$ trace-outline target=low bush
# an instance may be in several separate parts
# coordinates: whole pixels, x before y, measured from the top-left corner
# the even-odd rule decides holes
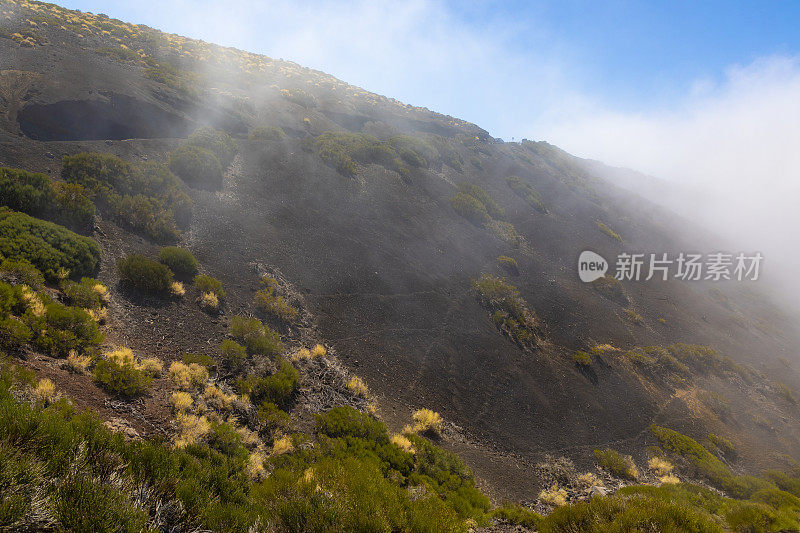
[[[229,165],[238,151],[236,143],[230,135],[226,132],[206,127],[201,127],[194,131],[187,139],[187,145],[192,146],[206,150],[214,154],[221,164],[223,168]]]
[[[199,265],[197,260],[191,252],[187,249],[174,246],[163,247],[159,252],[159,261],[170,269],[177,278],[182,279],[190,279],[196,275]]]
[[[284,348],[278,333],[272,330],[256,318],[247,318],[239,316],[234,316],[231,320],[230,333],[232,337],[242,343],[246,348],[248,353],[265,355],[270,356],[278,355]]]
[[[639,476],[639,472],[631,456],[626,456],[621,454],[615,450],[609,448],[604,450],[595,450],[595,455],[600,466],[611,474],[619,478],[633,481],[637,480]]]
[[[463,182],[459,184],[457,189],[460,194],[464,194],[472,197],[479,201],[485,208],[489,216],[494,219],[498,219],[504,217],[504,211],[488,193],[481,187],[471,183]]]
[[[604,233],[613,239],[619,242],[623,242],[621,236],[604,223],[601,221],[596,221],[597,227]]]
[[[285,361],[281,361],[278,369],[274,374],[267,376],[260,376],[253,374],[237,380],[236,386],[240,394],[248,394],[253,404],[258,406],[266,402],[275,404],[281,407],[286,407],[292,399],[298,385],[299,373],[292,365]]]
[[[91,227],[95,213],[95,207],[82,185],[53,182],[44,174],[28,172],[20,169],[0,168],[0,204],[35,217],[46,219],[83,232]]]
[[[602,295],[604,297],[624,305],[628,305],[628,299],[620,281],[613,276],[609,275],[605,275],[591,282],[592,288]]]
[[[518,265],[516,260],[510,257],[503,255],[497,257],[497,262],[500,267],[509,274],[513,276],[518,276],[520,272],[519,271]]]
[[[469,195],[462,193],[456,193],[450,200],[453,207],[457,213],[471,222],[477,225],[483,225],[489,222],[491,219],[484,205],[477,199]]]
[[[234,370],[239,369],[246,359],[246,348],[238,343],[230,339],[225,339],[221,342],[220,348],[222,359],[222,363],[224,367],[230,370]]]
[[[215,278],[201,273],[194,278],[194,286],[202,293],[213,293],[220,300],[224,300],[226,294],[220,281]]]
[[[211,151],[195,146],[185,145],[180,147],[170,154],[169,165],[170,170],[191,186],[198,188],[216,190],[221,189],[223,177],[223,168],[218,158]]]
[[[45,281],[43,274],[29,261],[23,258],[17,258],[15,259],[3,259],[0,263],[0,279],[9,283],[27,285],[35,289],[39,289],[44,285]]]
[[[286,135],[282,129],[278,127],[256,127],[251,130],[248,136],[250,140],[267,141],[277,141],[283,139]]]
[[[151,366],[142,364],[129,349],[119,349],[107,353],[96,361],[93,373],[94,378],[105,390],[124,396],[135,396],[145,392],[150,388],[155,372]]]
[[[118,274],[122,280],[136,288],[147,292],[156,293],[164,293],[169,290],[173,275],[168,267],[160,263],[151,260],[139,254],[134,254],[119,259],[116,266]]]
[[[536,210],[544,214],[548,212],[539,193],[533,186],[516,176],[511,176],[506,179],[507,186],[508,185],[516,195],[522,198],[532,207]]]
[[[272,278],[264,277],[261,281],[262,289],[258,290],[254,297],[254,303],[258,309],[285,322],[290,322],[296,319],[298,315],[298,310],[286,302],[284,298],[276,293],[278,288],[278,282]]]
[[[591,366],[592,362],[592,359],[590,354],[584,351],[578,350],[573,355],[573,360],[576,365],[581,366]]]
[[[522,345],[528,345],[535,340],[535,331],[537,327],[537,319],[534,313],[529,310],[526,303],[520,294],[517,288],[510,284],[505,279],[489,274],[482,274],[481,278],[472,281],[472,286],[481,305],[488,309],[492,314],[492,320],[499,329],[510,336],[514,341]]]
[[[443,428],[443,420],[440,414],[430,409],[424,408],[415,411],[412,415],[414,423],[410,429],[414,432],[431,436],[437,438],[439,437]]]
[[[24,214],[13,212],[6,208],[0,208],[0,253],[4,257],[16,260],[23,259],[31,263],[49,279],[58,279],[58,272],[63,269],[74,276],[90,275],[96,271],[100,258],[100,248],[93,239],[79,235],[57,224],[40,220]]]
[[[86,187],[87,194],[91,195],[100,210],[107,216],[120,224],[160,242],[175,241],[180,235],[181,229],[187,226],[191,218],[192,202],[183,190],[181,183],[164,165],[151,162],[140,163],[135,165],[109,154],[83,153],[72,156],[64,156],[61,176],[72,186]]]
[[[83,277],[80,282],[75,282],[66,280],[61,283],[61,288],[69,304],[81,308],[95,310],[100,308],[108,299],[108,288],[98,280],[93,278]]]

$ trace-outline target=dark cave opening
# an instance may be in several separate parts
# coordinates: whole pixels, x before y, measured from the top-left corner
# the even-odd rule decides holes
[[[152,104],[125,95],[113,94],[102,100],[68,100],[47,104],[29,104],[18,113],[18,122],[22,132],[32,139],[46,141],[96,140],[114,139],[185,137],[192,128],[192,124],[186,119]]]

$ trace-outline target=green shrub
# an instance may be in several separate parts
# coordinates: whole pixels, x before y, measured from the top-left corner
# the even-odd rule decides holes
[[[199,264],[197,260],[191,252],[187,249],[174,246],[163,247],[159,252],[159,261],[166,266],[180,279],[188,279],[193,277],[197,272]]]
[[[227,132],[206,127],[201,127],[194,131],[187,139],[187,145],[193,146],[207,150],[213,153],[224,167],[228,166],[238,152],[237,144]]]
[[[256,127],[251,130],[249,134],[249,140],[270,141],[277,141],[283,139],[286,135],[282,129],[278,127]]]
[[[592,288],[602,295],[604,297],[624,305],[628,305],[628,299],[620,281],[613,276],[609,275],[605,275],[591,282]]]
[[[96,309],[100,308],[102,303],[101,294],[96,288],[101,287],[106,288],[101,282],[93,278],[84,277],[78,282],[66,280],[61,284],[61,288],[70,305],[86,309]]]
[[[199,353],[185,353],[182,358],[182,362],[187,365],[194,363],[198,364],[210,370],[216,368],[216,361],[211,357],[205,354]]]
[[[12,212],[6,208],[0,208],[0,254],[6,258],[27,260],[43,273],[48,279],[57,279],[59,270],[64,269],[74,276],[88,275],[96,271],[100,258],[100,248],[94,240],[77,234],[61,226],[34,218],[24,214]]]
[[[134,361],[120,358],[98,358],[93,371],[93,377],[105,390],[124,396],[135,396],[148,391],[154,377],[147,372],[137,367]]]
[[[192,201],[182,189],[180,181],[162,164],[147,162],[134,165],[110,154],[81,153],[76,155],[63,157],[62,176],[70,184],[81,184],[93,197],[101,211],[116,222],[160,242],[175,241],[180,235],[180,228],[186,228],[191,218]]]
[[[236,385],[240,393],[248,394],[253,404],[258,405],[265,403],[273,403],[281,407],[287,406],[296,391],[299,373],[292,365],[285,361],[281,361],[278,369],[274,374],[267,376],[250,375],[243,379],[237,380]]]
[[[492,516],[513,525],[521,526],[532,530],[536,529],[542,518],[539,514],[524,507],[521,505],[512,503],[503,505],[495,509],[491,513]]]
[[[16,259],[3,259],[0,265],[0,279],[15,284],[24,284],[36,289],[41,288],[45,282],[44,277],[40,271],[29,261],[23,258]]]
[[[600,466],[616,477],[629,480],[636,480],[639,476],[639,472],[631,456],[625,456],[612,449],[607,449],[603,450],[595,450],[595,455]]]
[[[226,294],[223,288],[221,281],[217,280],[217,279],[207,275],[202,274],[196,276],[194,279],[194,285],[201,293],[214,293],[220,300],[224,299]]]
[[[35,217],[42,218],[80,230],[87,230],[93,221],[95,208],[81,185],[53,182],[44,174],[28,172],[20,169],[0,168],[0,204]]]
[[[489,274],[482,274],[478,280],[472,280],[472,287],[478,299],[479,303],[490,311],[494,323],[501,331],[507,333],[514,340],[523,345],[528,345],[534,341],[537,324],[537,319],[535,314],[527,308],[527,305],[516,287],[508,283],[505,279]]]
[[[122,280],[143,291],[156,293],[168,291],[172,280],[173,275],[169,268],[162,264],[151,260],[139,254],[133,254],[126,257],[119,259],[116,266],[118,274]]]
[[[500,267],[511,275],[515,276],[519,276],[519,270],[518,265],[516,260],[510,257],[503,255],[497,257],[496,261]]]
[[[621,236],[604,223],[601,221],[596,221],[597,227],[604,233],[613,239],[623,243]]]
[[[244,344],[248,353],[272,356],[276,355],[283,351],[284,347],[279,334],[271,329],[256,318],[247,318],[239,316],[234,316],[231,320],[230,333],[235,339]]]
[[[451,198],[451,204],[457,213],[473,223],[479,225],[483,225],[489,222],[491,219],[484,205],[477,199],[469,195],[462,193],[458,193]]]
[[[0,319],[0,349],[7,351],[16,351],[29,343],[33,337],[33,333],[29,326],[17,317],[11,316]]]
[[[290,419],[289,415],[280,409],[275,403],[267,402],[263,402],[259,407],[257,413],[257,417],[260,423],[269,431],[273,431],[277,429],[284,430],[288,428],[290,424]]]
[[[225,339],[221,343],[220,348],[223,366],[228,369],[234,370],[239,368],[244,362],[246,358],[246,348],[233,340]]]
[[[296,390],[299,377],[299,373],[292,365],[285,361],[282,361],[277,372],[265,378],[261,378],[254,383],[250,393],[251,400],[256,405],[260,405],[265,402],[273,403],[279,406],[286,406],[293,396]]]
[[[147,514],[133,506],[127,496],[111,486],[100,484],[84,477],[69,478],[56,491],[54,497],[55,502],[54,509],[56,518],[65,531],[107,531],[134,532],[146,530]]]
[[[223,177],[222,173],[223,169],[219,159],[210,151],[196,146],[184,145],[172,152],[169,161],[169,169],[192,187],[216,190],[221,189]]]
[[[573,360],[577,366],[591,366],[592,362],[592,359],[590,354],[584,351],[576,351],[573,355]]]
[[[299,314],[298,310],[286,302],[284,298],[276,294],[278,286],[277,281],[271,278],[265,277],[261,281],[262,289],[256,292],[254,299],[254,303],[258,309],[283,321],[288,322],[295,320]]]
[[[540,194],[536,190],[533,186],[516,176],[511,176],[506,179],[507,184],[517,196],[524,199],[528,204],[536,210],[544,214],[548,213]]]
[[[714,446],[724,455],[726,459],[733,460],[737,459],[737,454],[736,449],[732,442],[724,437],[709,432],[708,439],[713,446]]]
[[[463,182],[458,185],[458,192],[472,197],[479,201],[485,208],[490,217],[497,219],[504,217],[504,211],[486,191],[477,185],[465,182]]]

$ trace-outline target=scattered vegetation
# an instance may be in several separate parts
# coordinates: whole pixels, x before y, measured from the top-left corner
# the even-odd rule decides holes
[[[120,278],[134,287],[143,291],[154,293],[164,293],[170,290],[173,275],[168,267],[158,262],[149,259],[139,254],[133,254],[119,259],[116,266]]]
[[[376,138],[362,133],[348,133],[327,131],[315,138],[311,145],[314,151],[328,164],[344,175],[354,176],[357,170],[356,161],[365,164],[378,164],[399,173],[404,178],[408,178],[415,167],[427,168],[440,159],[439,151],[433,144],[422,138],[400,135],[394,136],[385,141],[380,141]]]
[[[494,219],[502,218],[504,212],[487,192],[477,185],[464,182],[459,184],[456,195],[451,198],[451,203],[456,211],[462,216],[474,223],[480,225],[486,225]]]
[[[100,258],[100,248],[93,239],[79,235],[59,225],[38,219],[22,213],[13,212],[4,206],[0,211],[0,253],[4,257],[16,260],[24,259],[33,265],[49,279],[56,280],[60,271],[66,271],[75,276],[84,276],[93,274],[98,266]]]
[[[496,326],[518,343],[522,345],[528,345],[534,341],[537,322],[535,314],[528,309],[517,288],[510,284],[505,279],[489,274],[482,274],[480,279],[472,281],[472,285],[480,303],[492,313],[492,319]]]
[[[644,318],[638,313],[631,308],[624,309],[625,317],[632,323],[638,325],[642,325],[644,322]]]
[[[536,210],[546,215],[548,211],[546,208],[540,195],[533,186],[516,176],[511,176],[506,179],[507,186],[508,185],[516,195],[523,199],[532,207]]]
[[[163,165],[151,162],[132,164],[110,154],[90,153],[82,153],[72,156],[64,156],[62,164],[62,176],[68,183],[81,185],[103,213],[120,224],[159,242],[170,242],[178,239],[182,228],[188,227],[191,217],[192,202],[183,190],[179,180]]]

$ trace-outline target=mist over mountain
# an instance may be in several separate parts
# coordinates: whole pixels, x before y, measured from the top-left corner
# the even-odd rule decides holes
[[[29,0],[3,0],[0,4],[0,307],[4,359],[0,445],[0,473],[15,472],[9,527],[81,529],[119,518],[130,530],[431,531],[523,526],[544,531],[574,531],[589,505],[609,506],[597,532],[624,515],[640,525],[698,524],[697,531],[733,530],[748,520],[767,520],[772,531],[797,525],[800,415],[796,409],[798,322],[758,280],[614,279],[617,258],[625,254],[719,253],[716,232],[668,208],[694,193],[645,176],[578,158],[545,141],[503,142],[475,124],[399,102],[298,64],[157,31],[151,28]],[[607,275],[587,284],[578,278],[578,256],[589,249],[609,261]],[[37,442],[24,419],[48,435]],[[76,413],[92,409],[92,423]],[[32,478],[19,477],[30,462]],[[656,500],[668,508],[657,516]]]

